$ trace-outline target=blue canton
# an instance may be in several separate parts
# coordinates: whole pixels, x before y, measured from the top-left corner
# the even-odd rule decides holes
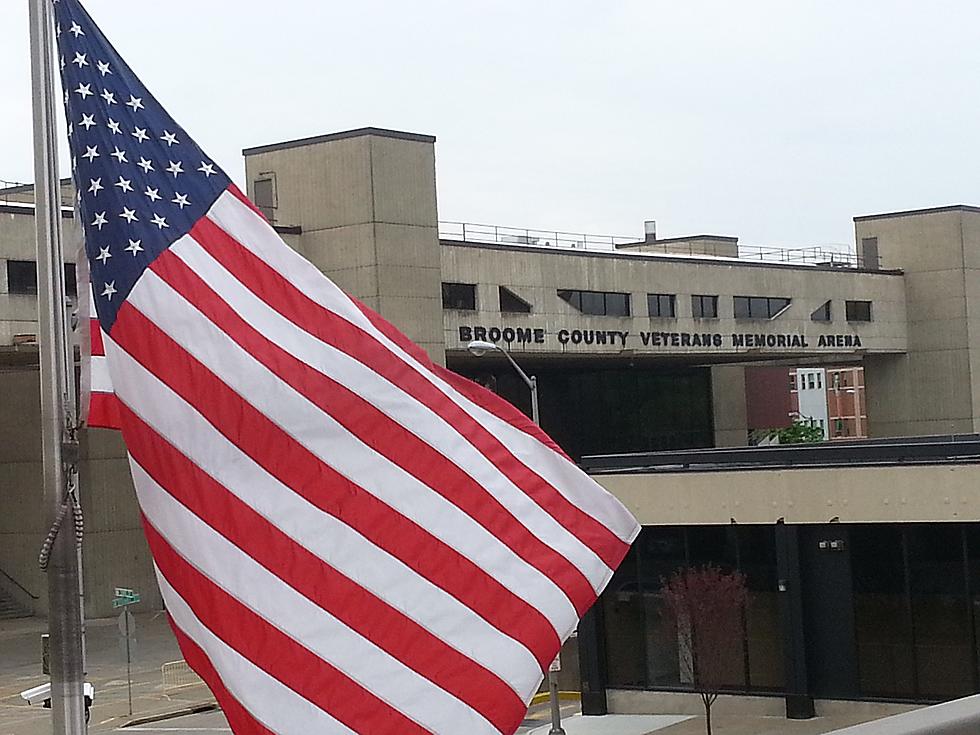
[[[163,250],[188,233],[231,183],[227,175],[213,163],[143,86],[76,0],[53,0],[74,181],[78,194],[78,212],[83,226],[97,311],[104,331],[110,332],[118,310],[141,274]]]

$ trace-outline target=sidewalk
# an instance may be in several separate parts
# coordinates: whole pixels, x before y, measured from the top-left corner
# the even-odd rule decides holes
[[[87,621],[88,680],[95,686],[96,694],[89,729],[91,733],[108,732],[136,717],[154,715],[213,701],[209,690],[201,684],[170,691],[164,691],[160,668],[162,664],[182,658],[163,613],[136,613],[136,642],[132,673],[133,717],[129,715],[125,649],[115,618]],[[45,682],[47,678],[41,673],[40,635],[47,630],[46,621],[38,618],[0,621],[0,735],[50,735],[50,710],[29,706],[19,698],[19,692]]]

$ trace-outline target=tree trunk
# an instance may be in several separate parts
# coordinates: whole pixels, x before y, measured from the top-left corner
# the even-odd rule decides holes
[[[718,695],[703,693],[701,694],[705,710],[706,735],[712,735],[712,730],[711,709],[714,702]]]

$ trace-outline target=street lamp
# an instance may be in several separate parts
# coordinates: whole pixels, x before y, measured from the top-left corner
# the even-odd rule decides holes
[[[482,340],[473,340],[467,346],[467,350],[475,357],[482,357],[490,352],[499,352],[503,354],[520,377],[530,390],[532,409],[532,421],[540,426],[537,387],[537,381],[535,376],[529,376],[517,363],[505,348],[497,344]],[[548,672],[549,691],[552,725],[549,735],[565,735],[565,731],[561,725],[561,717],[558,694],[558,674],[553,663]],[[555,662],[560,661],[557,656]]]

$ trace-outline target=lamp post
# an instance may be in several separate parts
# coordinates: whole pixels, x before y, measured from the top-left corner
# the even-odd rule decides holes
[[[470,341],[467,347],[468,351],[476,357],[482,357],[490,352],[499,352],[503,354],[515,371],[529,388],[531,397],[532,419],[534,423],[540,425],[536,376],[529,376],[517,363],[505,348],[497,344],[481,340]],[[548,672],[549,694],[551,709],[551,729],[548,735],[565,735],[565,730],[562,728],[558,694],[558,678],[557,671],[553,663]]]

